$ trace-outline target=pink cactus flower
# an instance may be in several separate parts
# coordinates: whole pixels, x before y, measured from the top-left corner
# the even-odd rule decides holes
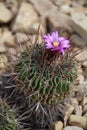
[[[47,35],[43,35],[43,39],[46,44],[45,45],[46,49],[51,49],[51,50],[56,52],[60,52],[64,55],[65,50],[69,48],[70,47],[70,43],[69,45],[70,41],[63,37],[59,37],[58,34],[58,32],[56,31],[54,33],[53,31],[51,35],[49,34]]]

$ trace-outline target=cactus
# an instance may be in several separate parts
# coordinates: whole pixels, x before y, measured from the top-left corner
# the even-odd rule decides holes
[[[32,46],[27,50],[23,51],[18,59],[16,66],[14,71],[17,73],[15,80],[16,80],[16,83],[19,88],[25,95],[30,97],[30,101],[34,103],[39,101],[40,102],[43,104],[55,104],[62,99],[64,99],[67,94],[69,93],[71,86],[71,82],[75,79],[76,75],[76,72],[75,61],[73,57],[73,55],[70,48],[63,57],[60,53],[56,56],[53,52],[49,50],[44,50],[44,44],[36,44]]]
[[[35,40],[35,44],[32,45],[26,48],[26,50],[22,51],[19,56],[14,68],[14,72],[16,75],[17,76],[13,77],[15,83],[17,87],[23,95],[24,94],[26,98],[27,96],[29,107],[29,114],[28,112],[29,119],[28,119],[31,124],[35,125],[46,126],[53,122],[58,120],[58,113],[59,115],[58,108],[58,103],[64,99],[65,99],[66,96],[68,96],[72,88],[72,83],[76,77],[77,75],[75,59],[75,53],[73,53],[73,50],[72,45],[70,48],[68,44],[66,44],[66,47],[68,48],[65,49],[62,42],[62,47],[56,50],[56,46],[58,46],[59,45],[58,40],[56,43],[54,40],[53,45],[54,45],[53,48],[51,44],[50,47],[48,43],[48,45],[43,42],[40,44],[38,44]],[[43,41],[49,41],[47,38],[47,36],[44,36],[45,40]],[[59,37],[60,39],[64,39],[63,42],[65,41],[68,42],[68,40],[66,40],[63,38]],[[47,49],[51,47],[51,49]]]
[[[16,124],[14,115],[12,111],[5,101],[3,101],[0,97],[0,130],[16,130]]]

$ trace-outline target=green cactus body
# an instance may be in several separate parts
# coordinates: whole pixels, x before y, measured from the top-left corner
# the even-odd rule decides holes
[[[60,54],[59,53],[56,57],[56,54],[53,54],[53,52],[49,50],[44,50],[44,45],[42,44],[36,44],[29,48],[29,50],[27,50],[23,51],[19,57],[14,71],[18,74],[16,75],[15,79],[16,83],[20,90],[27,96],[29,96],[29,100],[31,103],[40,102],[43,104],[55,104],[59,101],[65,98],[70,91],[71,87],[71,83],[76,77],[76,70],[74,58],[72,58],[73,56],[72,52],[70,50],[63,56]]]
[[[0,97],[0,130],[16,130],[16,124],[14,115],[12,111],[8,105],[7,106],[6,102],[4,102]]]

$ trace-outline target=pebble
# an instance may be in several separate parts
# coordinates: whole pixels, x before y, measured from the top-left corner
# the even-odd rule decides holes
[[[50,130],[63,130],[63,123],[61,121],[57,121],[57,122],[52,125],[51,124]]]
[[[73,30],[71,26],[71,22],[72,22],[70,18],[67,14],[63,13],[60,11],[54,11],[56,12],[52,12],[48,17],[48,21],[49,27],[51,30],[52,31],[57,29],[60,30],[62,29],[67,31],[71,33],[73,32]],[[55,14],[57,15],[54,15]]]
[[[7,23],[13,18],[12,12],[7,8],[6,7],[4,3],[2,2],[0,2],[0,23],[4,23],[2,24]]]
[[[84,81],[84,76],[82,74],[78,74],[76,80],[75,79],[75,84],[79,85],[83,83]]]
[[[7,55],[1,54],[0,55],[0,74],[5,71],[8,61],[7,57],[5,56]]]
[[[34,6],[37,11],[41,16],[46,17],[50,15],[51,15],[51,13],[56,11],[56,14],[58,10],[57,9],[58,7],[54,5],[51,1],[52,0],[43,0],[41,3],[41,0],[30,0],[30,1]],[[50,11],[49,12],[49,10],[50,10]]]
[[[87,68],[87,61],[84,61],[82,64],[83,67]]]
[[[39,18],[37,14],[32,5],[26,2],[22,2],[18,13],[17,16],[13,22],[12,27],[11,27],[13,32],[19,32],[17,31],[22,32],[29,32],[27,33],[32,32],[33,32],[35,28],[33,27],[37,26],[35,24],[39,23]]]
[[[87,48],[85,47],[86,48],[82,51],[77,55],[76,54],[76,59],[78,62],[82,62],[87,60]]]
[[[72,26],[75,31],[84,39],[87,41],[87,17],[84,13],[80,12],[81,13],[74,11],[72,14]]]
[[[82,130],[84,129],[76,126],[68,126],[63,129],[64,130]]]
[[[83,47],[86,45],[86,41],[83,39],[81,39],[83,38],[75,34],[72,34],[71,37],[72,41],[74,42],[76,46]]]
[[[75,109],[75,115],[82,116],[82,106],[80,105],[78,106],[76,106]]]
[[[18,0],[5,0],[5,3],[6,7],[10,9],[14,16],[16,14],[18,10],[18,6],[19,4]]]
[[[77,126],[83,128],[83,129],[87,129],[87,118],[82,116],[75,115],[71,115],[69,119],[69,125],[73,126]]]
[[[74,106],[74,107],[79,105],[78,100],[75,98],[71,98],[71,105]]]

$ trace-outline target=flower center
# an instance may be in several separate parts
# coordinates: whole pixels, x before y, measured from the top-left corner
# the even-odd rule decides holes
[[[56,47],[59,45],[59,42],[55,42],[57,41],[53,42],[53,46]]]

